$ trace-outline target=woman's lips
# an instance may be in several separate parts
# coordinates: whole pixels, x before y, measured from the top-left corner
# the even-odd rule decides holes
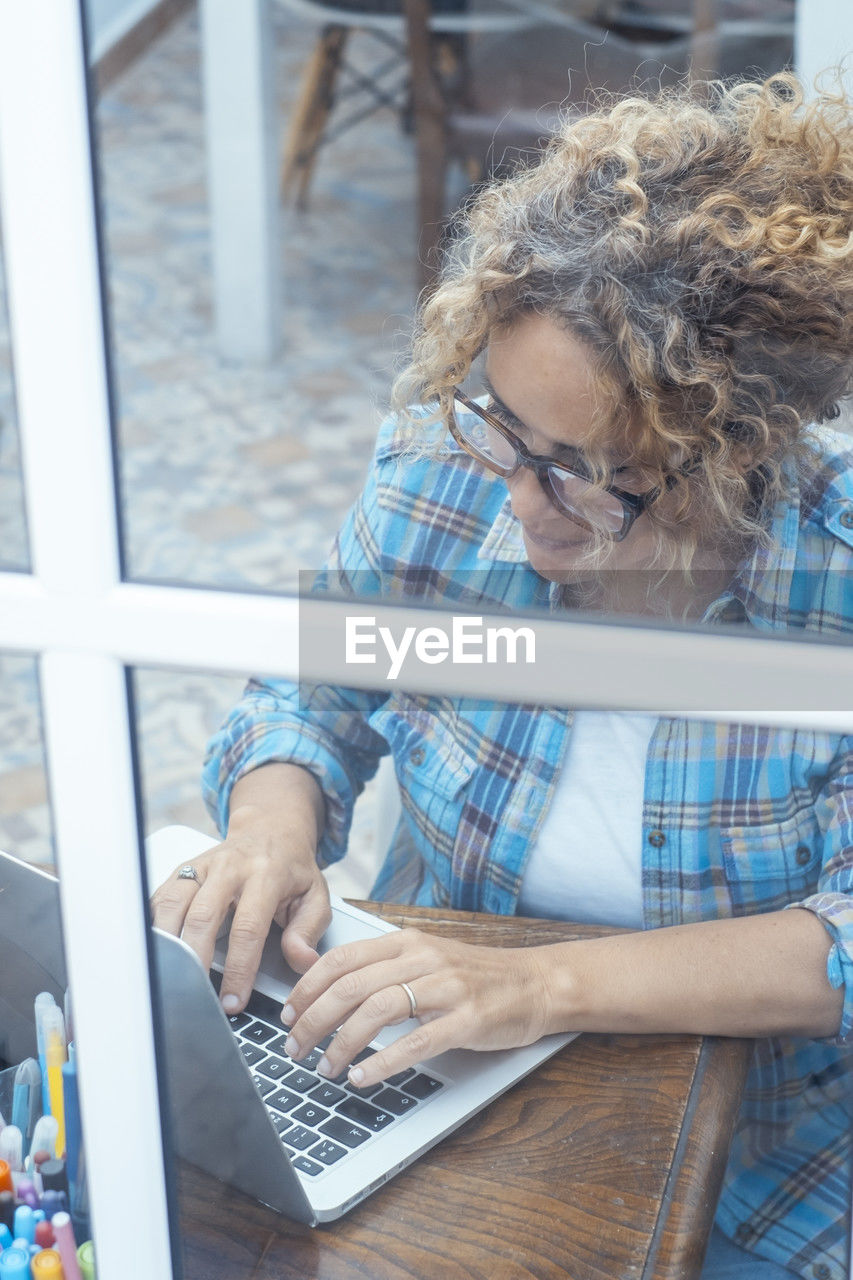
[[[556,540],[535,532],[523,525],[523,531],[525,538],[529,539],[533,544],[549,551],[558,552],[577,549],[587,543],[589,539],[582,536],[572,540]]]

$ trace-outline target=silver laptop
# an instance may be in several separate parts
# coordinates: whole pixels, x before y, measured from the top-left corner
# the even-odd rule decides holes
[[[294,1063],[284,1054],[280,1009],[297,977],[286,965],[280,951],[280,930],[274,927],[266,944],[253,996],[244,1014],[227,1018],[214,988],[225,958],[225,937],[219,940],[211,977],[183,941],[154,929],[155,1004],[159,1017],[167,1103],[165,1119],[176,1152],[190,1162],[289,1217],[312,1225],[338,1218],[574,1038],[570,1035],[551,1036],[531,1046],[505,1051],[450,1051],[365,1092],[315,1075],[312,1062]],[[60,930],[57,880],[0,852],[0,936],[4,955],[0,971],[0,1056],[10,1065],[36,1053],[32,1003],[39,990],[50,990],[60,1000],[66,984]],[[395,927],[333,897],[333,921],[320,943],[321,952],[347,941],[379,936]],[[168,828],[149,843],[150,884],[168,859],[168,869],[194,856],[214,842],[186,828]],[[385,1046],[412,1027],[410,1021],[381,1032],[372,1046]]]

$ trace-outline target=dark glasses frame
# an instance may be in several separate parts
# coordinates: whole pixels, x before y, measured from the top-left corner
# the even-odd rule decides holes
[[[605,486],[602,491],[617,499],[623,507],[623,522],[620,529],[612,531],[593,526],[567,505],[553,485],[550,474],[553,469],[583,481],[590,482],[590,477],[580,466],[576,469],[552,458],[532,454],[518,437],[488,411],[473,401],[458,387],[454,387],[448,413],[448,425],[455,440],[474,459],[505,479],[511,478],[523,466],[533,471],[546,495],[559,513],[588,531],[601,533],[610,540],[618,542],[626,537],[635,521],[659,494],[661,489],[655,488],[644,494],[637,495],[612,486]],[[502,436],[515,452],[515,465],[506,467],[483,455],[465,437],[456,419],[455,402],[459,403]]]

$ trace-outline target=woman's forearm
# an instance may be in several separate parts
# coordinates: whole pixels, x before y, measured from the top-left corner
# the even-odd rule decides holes
[[[783,1034],[823,1037],[838,1033],[844,993],[831,987],[825,972],[831,939],[818,918],[806,909],[675,926],[541,948],[547,995],[548,1031],[569,1030],[612,1032],[696,1033],[754,1037]]]
[[[271,762],[245,774],[235,783],[231,793],[229,809],[229,831],[242,821],[257,819],[291,829],[296,828],[307,832],[315,849],[325,825],[325,805],[321,788],[311,773],[299,765],[277,762]]]

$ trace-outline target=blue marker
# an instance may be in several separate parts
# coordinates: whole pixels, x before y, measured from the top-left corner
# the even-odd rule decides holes
[[[72,1059],[62,1065],[62,1078],[65,1120],[65,1153],[67,1174],[70,1185],[70,1199],[73,1204],[76,1197],[76,1189],[80,1173],[79,1166],[82,1138],[77,1080],[76,1061]]]
[[[35,1235],[35,1223],[33,1209],[29,1206],[24,1204],[17,1207],[15,1211],[13,1231],[16,1243],[26,1239],[28,1244],[34,1243]]]
[[[31,1058],[21,1063],[15,1075],[13,1094],[12,1124],[18,1127],[22,1134],[23,1141],[22,1145],[24,1158],[28,1154],[30,1141],[37,1120],[41,1112],[41,1072],[38,1062]]]
[[[51,1220],[57,1212],[68,1212],[68,1202],[67,1197],[64,1192],[49,1189],[44,1191],[41,1200],[41,1207],[44,1211],[46,1220]]]
[[[0,1280],[30,1280],[30,1252],[13,1245],[0,1253]]]
[[[13,1242],[13,1236],[8,1226],[4,1223],[0,1225],[0,1251],[4,1250],[11,1246]]]

